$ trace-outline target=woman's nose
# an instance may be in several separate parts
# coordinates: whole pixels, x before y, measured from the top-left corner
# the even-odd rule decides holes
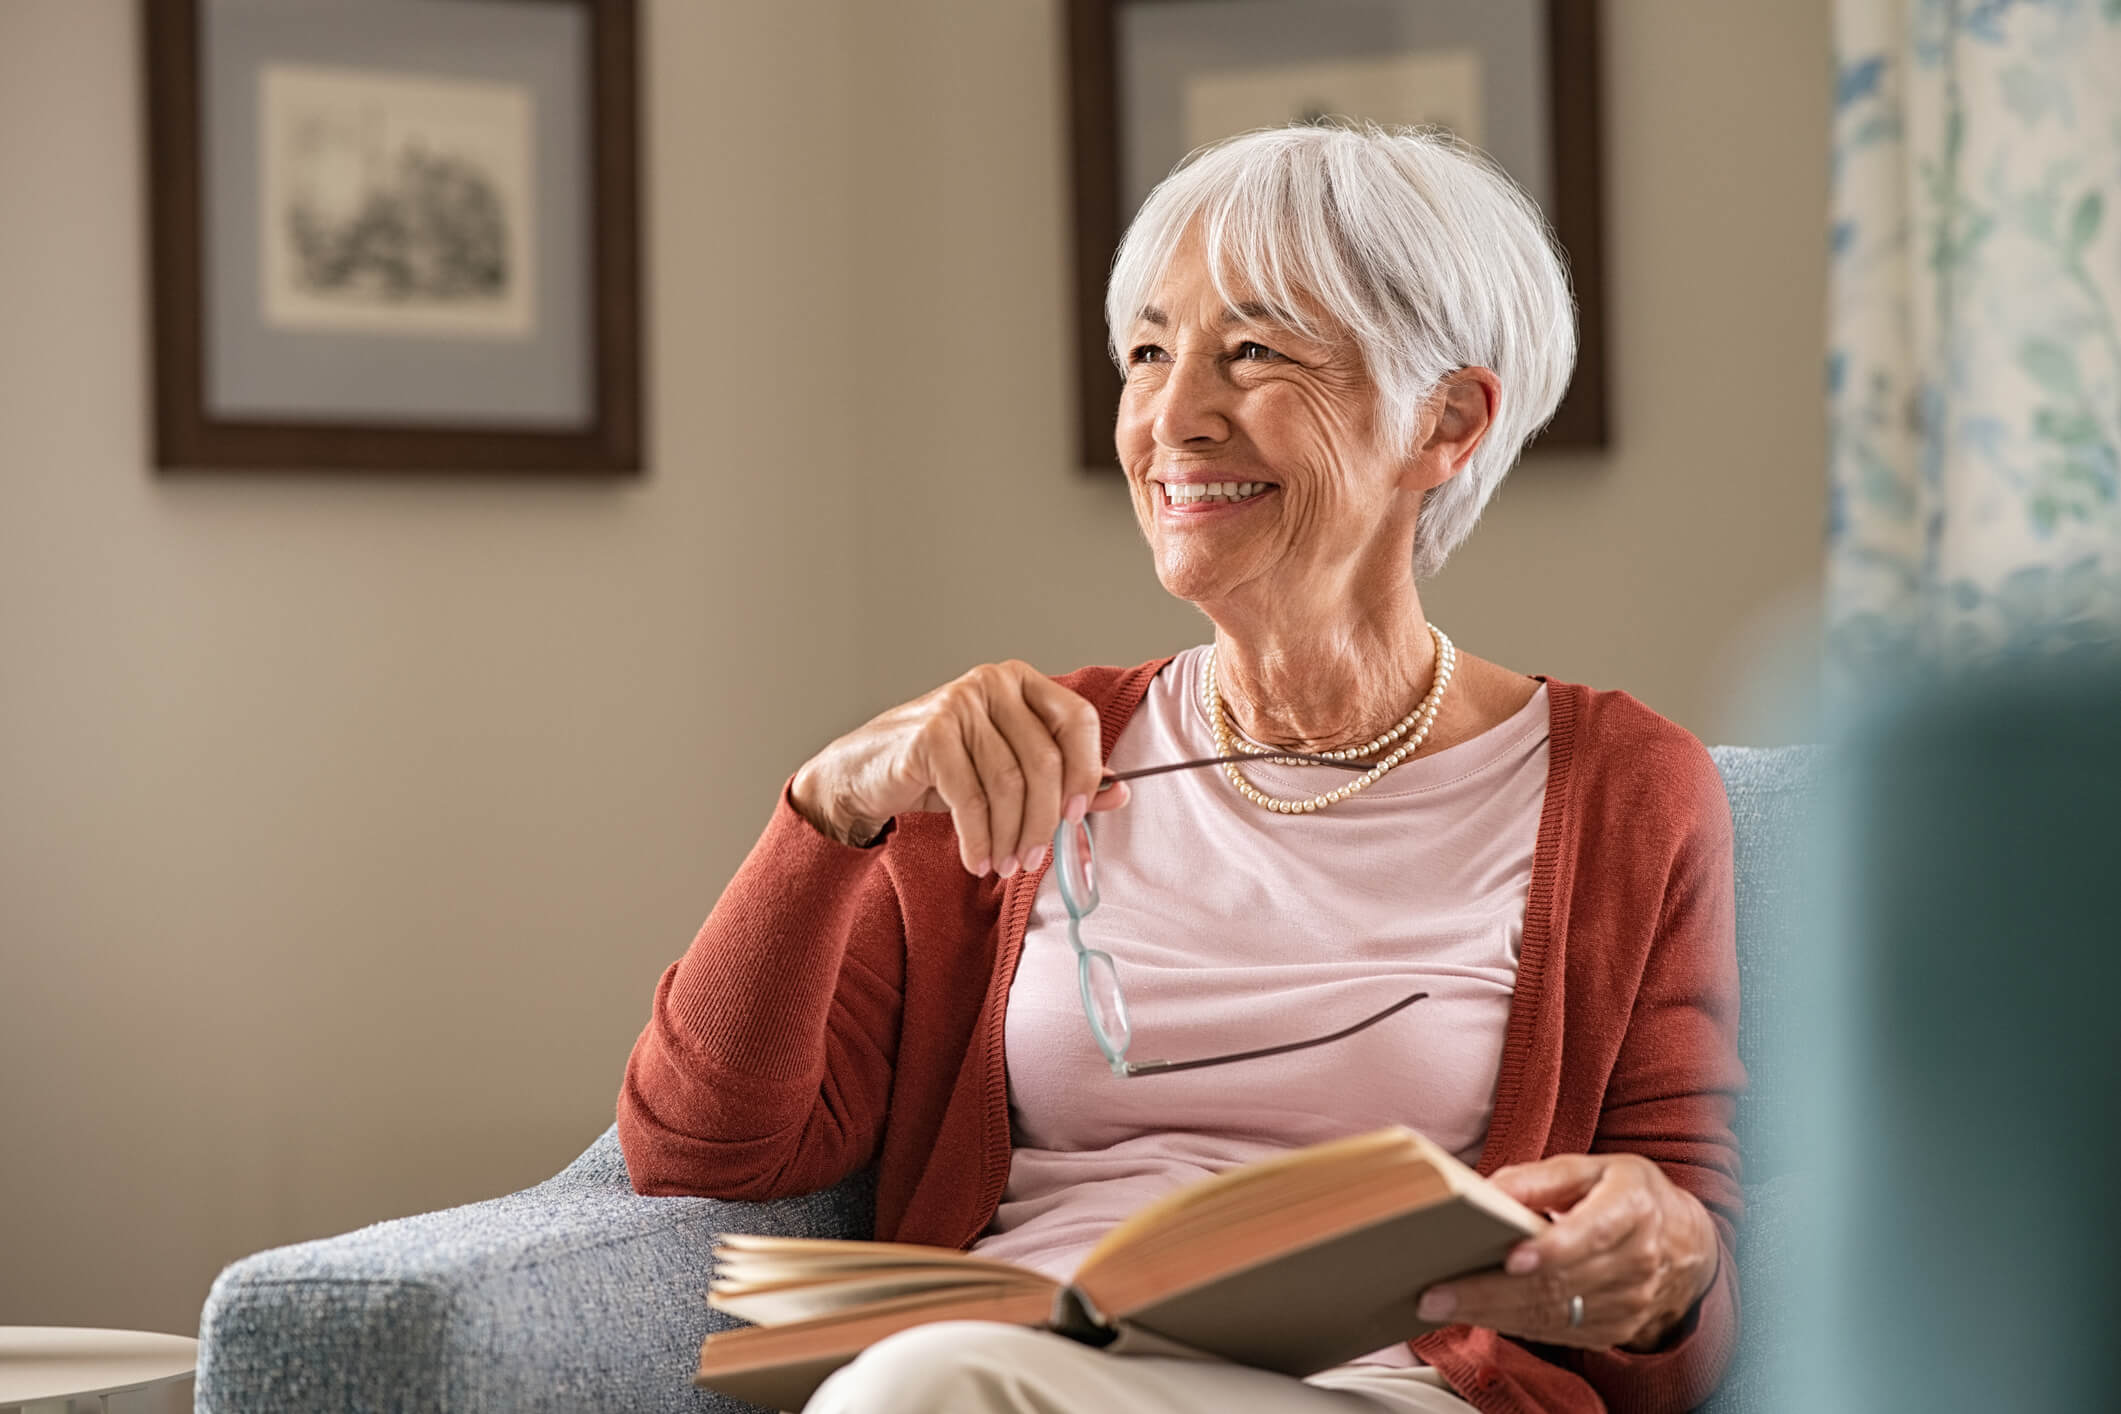
[[[1173,448],[1223,440],[1229,432],[1227,400],[1230,390],[1214,356],[1197,354],[1175,358],[1158,394],[1153,429],[1158,443]]]

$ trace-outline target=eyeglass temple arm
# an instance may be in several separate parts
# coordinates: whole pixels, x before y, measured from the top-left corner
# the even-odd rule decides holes
[[[1122,1062],[1128,1076],[1186,1070],[1269,1056],[1326,1044],[1359,1032],[1426,998],[1429,993],[1419,992],[1406,997],[1368,1018],[1325,1036],[1258,1049],[1193,1060]]]
[[[1108,784],[1166,773],[1218,765],[1269,762],[1294,762],[1334,767],[1359,772],[1372,770],[1376,763],[1365,761],[1354,761],[1291,751],[1282,752],[1223,755],[1118,772],[1105,771],[1103,778]]]

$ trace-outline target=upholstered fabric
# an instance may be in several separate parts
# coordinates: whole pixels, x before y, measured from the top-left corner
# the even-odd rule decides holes
[[[1813,807],[1817,753],[1807,748],[1719,748],[1710,751],[1725,784],[1733,818],[1738,954],[1741,982],[1740,1053],[1750,1081],[1740,1100],[1735,1126],[1744,1156],[1746,1216],[1739,1235],[1740,1345],[1722,1384],[1704,1410],[1711,1414],[1778,1414],[1775,1355],[1786,1347],[1789,1296],[1785,1281],[1793,1235],[1802,1218],[1808,1179],[1793,1159],[1792,1103],[1782,1050],[1803,1000],[1794,993],[1797,970],[1790,955],[1791,930],[1806,913],[1806,901],[1799,896],[1800,866]]]
[[[709,1330],[730,1323],[704,1301],[714,1235],[723,1231],[846,1237],[866,1235],[871,1221],[870,1195],[859,1180],[821,1194],[767,1204],[638,1197],[631,1190],[614,1130],[608,1130],[560,1175],[513,1196],[368,1227],[347,1235],[263,1252],[228,1267],[214,1284],[202,1316],[195,1406],[204,1414],[378,1414],[503,1414],[713,1410],[739,1407],[690,1386],[700,1344]]]
[[[210,1414],[283,1410],[468,1414],[472,1411],[710,1411],[742,1408],[694,1390],[689,1382],[703,1335],[723,1322],[703,1301],[713,1235],[723,1231],[861,1237],[870,1231],[870,1198],[860,1182],[799,1199],[750,1204],[634,1196],[611,1130],[559,1176],[516,1195],[257,1254],[229,1267],[215,1283],[202,1316],[197,1408]],[[1773,1342],[1783,1304],[1773,1299],[1788,1234],[1801,1219],[1803,1182],[1773,1155],[1785,1111],[1773,1040],[1788,1005],[1778,953],[1791,903],[1787,862],[1802,832],[1811,756],[1804,748],[1713,750],[1729,794],[1736,833],[1738,939],[1744,1001],[1741,1049],[1753,1078],[1737,1127],[1748,1156],[1748,1221],[1738,1248],[1745,1313],[1739,1362],[1710,1408],[1717,1414],[1766,1414],[1764,1344]]]
[[[1790,1333],[1799,1327],[1792,1314],[1791,1264],[1815,1186],[1810,1173],[1790,1171],[1747,1186],[1748,1211],[1738,1244],[1741,1299],[1741,1336],[1739,1349],[1714,1397],[1703,1408],[1702,1414],[1789,1414],[1782,1362],[1790,1350]]]
[[[1745,1177],[1749,1190],[1786,1169],[1792,1140],[1789,1092],[1776,1073],[1776,1048],[1788,1034],[1795,973],[1788,945],[1788,932],[1803,904],[1796,894],[1801,876],[1799,865],[1813,793],[1813,754],[1802,748],[1718,748],[1710,753],[1724,781],[1733,816],[1738,952],[1741,983],[1740,1055],[1749,1073],[1749,1086],[1740,1097],[1735,1125],[1745,1154]]]

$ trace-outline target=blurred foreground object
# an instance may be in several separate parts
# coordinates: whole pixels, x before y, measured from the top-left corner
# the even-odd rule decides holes
[[[1784,1358],[1803,1395],[1787,1407],[1821,1411],[2092,1410],[2121,1403],[2107,1352],[2121,1317],[2121,1276],[2110,1204],[2116,1188],[2115,1082],[2121,1077],[2121,932],[2109,883],[2121,856],[2120,661],[2078,655],[1905,690],[1851,733],[1828,795],[1817,1031],[1807,1052],[1809,1106],[1802,1123],[1819,1157],[1820,1219],[1795,1278],[1805,1329]]]

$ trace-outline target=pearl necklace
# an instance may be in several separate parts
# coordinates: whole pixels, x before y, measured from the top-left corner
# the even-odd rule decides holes
[[[1362,746],[1312,753],[1334,759],[1353,760],[1369,758],[1412,730],[1412,735],[1357,779],[1331,791],[1303,800],[1283,799],[1266,795],[1245,778],[1236,763],[1225,763],[1221,769],[1240,795],[1262,808],[1282,814],[1314,813],[1361,791],[1415,753],[1428,737],[1455,668],[1455,646],[1434,623],[1428,625],[1435,646],[1436,660],[1432,684],[1426,697],[1393,728]],[[1214,650],[1211,645],[1204,659],[1202,703],[1214,727],[1217,755],[1250,754],[1271,762],[1284,758],[1274,749],[1238,735],[1217,688]]]

